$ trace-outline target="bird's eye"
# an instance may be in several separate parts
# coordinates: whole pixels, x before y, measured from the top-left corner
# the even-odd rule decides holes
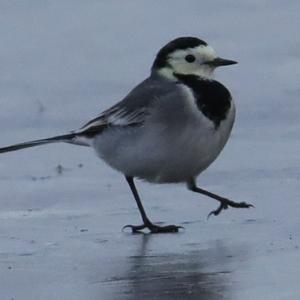
[[[185,56],[185,60],[190,63],[194,62],[196,59],[194,55],[188,54],[190,55],[187,55]]]

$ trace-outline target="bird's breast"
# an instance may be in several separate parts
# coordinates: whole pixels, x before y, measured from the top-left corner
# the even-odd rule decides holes
[[[231,107],[231,95],[228,89],[218,81],[210,79],[204,79],[198,76],[194,75],[174,74],[179,80],[178,84],[182,84],[189,88],[192,93],[194,97],[195,102],[199,111],[204,114],[207,118],[213,122],[216,129],[218,128],[223,120],[225,120]]]

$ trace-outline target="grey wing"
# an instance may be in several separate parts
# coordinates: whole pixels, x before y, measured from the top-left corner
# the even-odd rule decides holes
[[[107,110],[103,112],[97,117],[93,119],[86,124],[78,131],[76,133],[81,136],[92,137],[100,133],[108,127],[117,127],[138,126],[142,125],[149,114],[151,114],[151,107],[164,99],[174,96],[174,92],[179,88],[177,84],[166,80],[149,77],[135,88],[121,101]]]

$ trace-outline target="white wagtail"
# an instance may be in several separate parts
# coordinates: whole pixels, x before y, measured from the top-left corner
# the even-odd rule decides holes
[[[171,225],[167,226],[159,226],[152,223],[146,214],[134,183],[134,177],[154,183],[186,183],[189,190],[211,197],[220,203],[219,207],[209,214],[217,215],[224,209],[229,207],[248,208],[253,205],[242,202],[238,203],[207,191],[196,186],[196,177],[214,161],[225,145],[229,137],[235,118],[235,107],[230,93],[226,87],[212,78],[216,67],[236,64],[237,62],[218,57],[212,47],[202,40],[194,37],[180,37],[170,42],[159,51],[154,61],[150,76],[136,87],[122,100],[89,122],[79,130],[63,135],[14,145],[0,149],[0,153],[7,152],[50,143],[63,142],[79,145],[89,146],[95,149],[97,155],[113,168],[123,173],[129,185],[135,199],[144,224],[138,226],[130,225],[124,226],[137,233],[146,227],[151,233],[170,232],[178,232],[180,226]]]

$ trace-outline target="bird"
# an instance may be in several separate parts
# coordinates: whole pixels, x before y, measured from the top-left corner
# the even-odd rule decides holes
[[[175,225],[158,225],[152,222],[146,213],[135,183],[135,178],[152,183],[184,183],[190,191],[204,195],[218,201],[220,206],[208,214],[217,216],[224,210],[230,207],[239,208],[249,208],[254,206],[245,202],[236,202],[208,191],[197,186],[196,179],[218,157],[228,140],[235,120],[235,105],[230,92],[223,84],[214,79],[214,72],[217,67],[237,64],[237,62],[219,57],[211,46],[199,37],[185,36],[173,39],[161,48],[155,57],[150,74],[147,78],[131,90],[123,99],[88,122],[83,127],[66,134],[17,144],[6,147],[0,149],[0,153],[8,152],[46,144],[61,142],[90,147],[94,149],[98,157],[106,162],[109,166],[123,174],[130,188],[140,213],[142,221],[142,225],[127,225],[122,228],[128,229],[133,233],[140,233],[146,230],[152,233],[172,233],[177,232],[184,227]]]

